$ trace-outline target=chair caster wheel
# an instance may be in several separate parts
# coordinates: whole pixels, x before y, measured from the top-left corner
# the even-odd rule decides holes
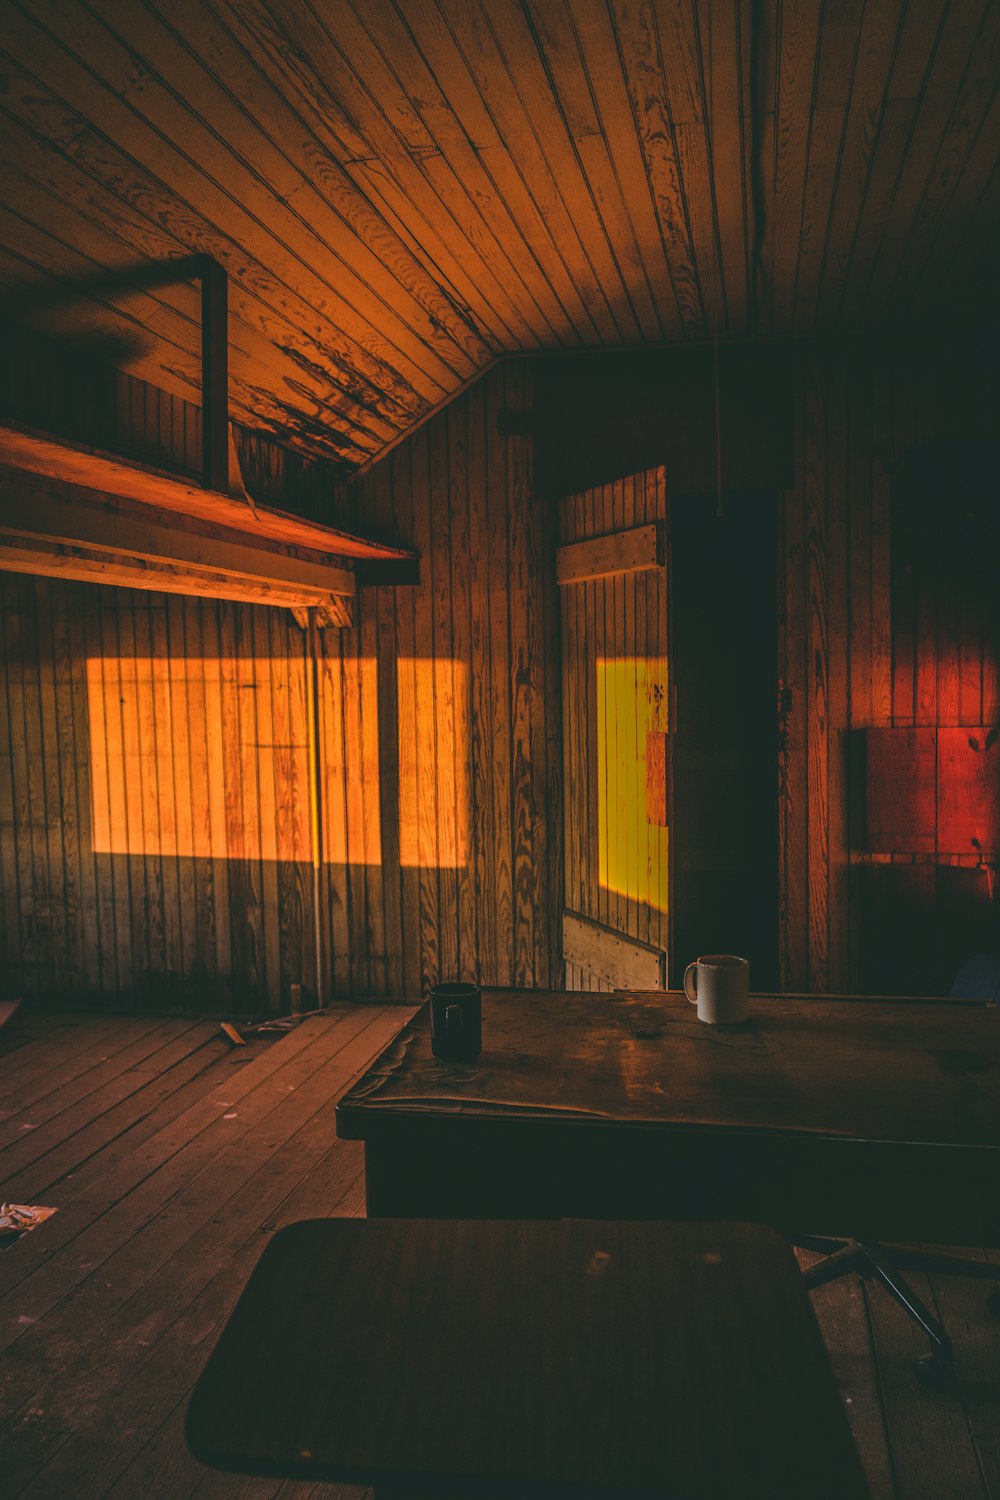
[[[1000,1287],[996,1287],[986,1298],[986,1307],[995,1317],[1000,1317]]]
[[[914,1366],[915,1372],[920,1383],[928,1390],[939,1391],[946,1388],[951,1382],[953,1373],[950,1359],[934,1353],[930,1353],[916,1360]]]

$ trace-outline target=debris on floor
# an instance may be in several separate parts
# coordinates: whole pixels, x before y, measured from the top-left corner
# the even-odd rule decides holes
[[[17,1238],[22,1234],[38,1226],[57,1212],[56,1208],[33,1205],[2,1203],[0,1207],[0,1245]]]
[[[307,1011],[294,1011],[287,1015],[270,1017],[260,1021],[238,1024],[224,1021],[219,1023],[220,1030],[234,1047],[245,1046],[247,1038],[263,1037],[273,1033],[280,1034],[288,1032],[311,1017],[325,1013],[325,1007],[321,1006]]]

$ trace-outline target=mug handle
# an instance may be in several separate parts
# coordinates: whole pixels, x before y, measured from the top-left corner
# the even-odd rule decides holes
[[[684,974],[683,987],[685,995],[690,1003],[697,1005],[697,961],[688,964]]]

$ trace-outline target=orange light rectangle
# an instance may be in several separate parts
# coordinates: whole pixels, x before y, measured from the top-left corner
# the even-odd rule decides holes
[[[91,839],[95,853],[153,856],[265,860],[308,859],[310,851],[288,793],[289,784],[305,792],[309,771],[306,735],[277,737],[279,719],[274,698],[291,664],[256,658],[92,657],[86,663],[89,736]]]
[[[466,663],[447,658],[439,659],[403,657],[397,661],[398,705],[400,864],[405,867],[436,868],[461,868],[469,863],[470,803],[468,765],[470,726],[468,674]]]
[[[303,661],[251,658],[94,657],[87,660],[92,847],[98,853],[257,860],[309,859],[308,788],[311,774]],[[404,867],[459,868],[468,864],[471,818],[468,764],[470,725],[467,666],[452,659],[403,658],[398,663],[399,825],[400,861]],[[346,652],[323,659],[318,704],[323,820],[323,857],[326,864],[378,866],[382,861],[378,715],[378,662]]]

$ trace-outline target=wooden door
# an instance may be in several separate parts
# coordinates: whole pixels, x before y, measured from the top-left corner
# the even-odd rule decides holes
[[[560,544],[556,567],[561,596],[565,852],[563,943],[567,986],[572,989],[665,988],[667,973],[670,809],[668,716],[667,503],[665,472],[661,466],[560,500]]]

